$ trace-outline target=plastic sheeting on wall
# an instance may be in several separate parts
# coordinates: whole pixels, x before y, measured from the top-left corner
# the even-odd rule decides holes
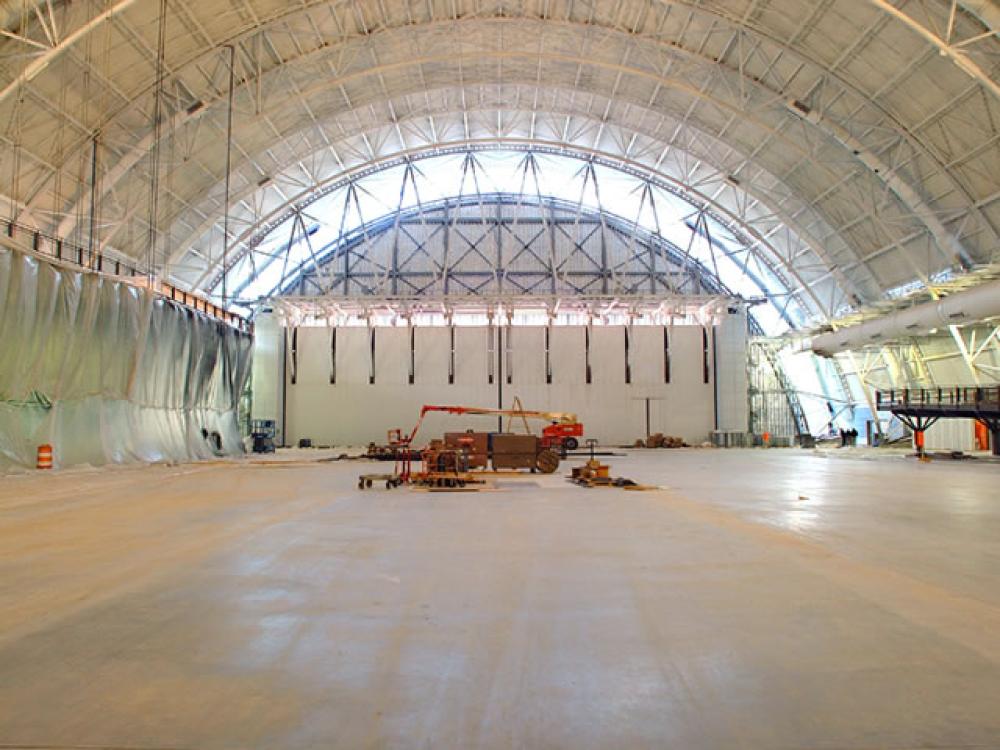
[[[54,447],[55,466],[188,460],[243,452],[237,414],[238,402],[249,372],[253,339],[244,333],[169,302],[144,289],[94,274],[63,269],[20,253],[0,248],[0,471],[35,466],[37,446],[47,443]]]

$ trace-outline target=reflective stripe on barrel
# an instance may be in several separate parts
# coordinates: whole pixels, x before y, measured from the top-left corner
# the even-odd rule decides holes
[[[53,450],[51,445],[47,444],[38,446],[37,453],[37,469],[52,469],[53,465]]]

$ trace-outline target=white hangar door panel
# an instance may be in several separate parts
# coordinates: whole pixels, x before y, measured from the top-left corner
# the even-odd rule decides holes
[[[329,421],[337,411],[334,404],[329,403],[329,383],[331,368],[331,352],[330,329],[310,327],[287,328],[286,416],[287,444],[295,446],[302,437],[312,439],[315,444],[326,444],[332,435]],[[325,404],[323,409],[310,408],[314,404]]]
[[[711,359],[711,342],[712,330],[696,326],[674,326],[669,329],[670,343],[670,382],[665,391],[666,399],[660,404],[661,414],[657,431],[682,438],[692,444],[699,444],[708,439],[715,425],[714,374]]]
[[[515,397],[519,398],[523,407],[530,410],[549,410],[555,408],[551,402],[551,388],[546,385],[545,372],[545,329],[541,327],[516,327],[504,331],[509,338],[509,345],[513,367],[505,360],[504,367],[505,377],[503,395],[505,408],[512,406]],[[536,420],[528,425],[539,434],[544,424]],[[521,423],[517,430],[523,430],[523,423]]]

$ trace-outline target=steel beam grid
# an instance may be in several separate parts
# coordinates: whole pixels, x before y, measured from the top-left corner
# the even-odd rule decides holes
[[[821,27],[838,3],[811,4],[811,10],[802,13],[800,5],[789,3],[789,14],[799,22],[791,33],[778,33],[768,22],[768,13],[749,4],[732,2],[708,8],[695,3],[612,3],[605,10],[585,3],[566,3],[564,18],[547,18],[545,42],[557,50],[532,58],[523,66],[539,77],[547,61],[558,55],[559,36],[578,46],[583,31],[585,50],[607,62],[590,77],[613,71],[612,92],[621,98],[631,89],[640,90],[633,79],[642,75],[643,69],[631,66],[627,58],[635,40],[650,41],[664,49],[659,58],[669,57],[655,71],[656,87],[672,89],[671,72],[689,74],[696,70],[689,60],[676,60],[677,51],[713,59],[712,72],[692,79],[702,82],[701,100],[684,108],[683,130],[697,124],[699,116],[711,117],[717,128],[721,122],[728,136],[740,127],[744,115],[761,113],[768,99],[756,102],[754,79],[772,88],[762,94],[768,98],[800,81],[806,94],[814,95],[819,81],[827,92],[836,87],[841,93],[829,94],[821,106],[837,114],[837,102],[850,100],[853,109],[844,105],[843,116],[849,115],[852,126],[860,123],[873,140],[875,150],[886,151],[880,136],[890,132],[902,137],[918,157],[884,159],[898,171],[929,155],[938,154],[926,164],[913,166],[913,171],[921,170],[926,182],[954,179],[945,189],[977,198],[948,170],[933,169],[946,150],[914,138],[912,128],[886,117],[890,107],[846,70],[849,60],[824,60],[806,45],[810,31]],[[242,89],[259,119],[269,120],[268,94],[292,78],[290,64],[296,55],[302,58],[319,49],[328,74],[338,68],[348,74],[370,76],[379,83],[373,88],[387,96],[399,82],[393,79],[385,65],[393,65],[380,49],[372,51],[373,39],[403,26],[462,24],[471,29],[478,24],[512,20],[538,18],[545,9],[539,4],[473,3],[462,6],[461,17],[418,17],[422,10],[386,3],[359,9],[335,3],[331,6],[307,6],[295,11],[273,9],[255,16],[246,4],[237,6],[248,28],[236,36],[241,49]],[[946,50],[951,59],[968,58],[984,69],[981,63],[996,39],[984,30],[981,20],[950,3],[923,3],[920,11],[879,8],[874,2],[867,27],[874,30],[887,23],[899,23],[918,32],[923,29],[935,37],[920,33],[932,50]],[[124,35],[135,37],[133,26],[141,19],[140,4],[120,3],[110,8],[105,4],[78,4],[74,17],[60,17],[68,31],[47,35],[60,40],[27,65],[13,84],[33,82],[69,50],[85,63],[94,61],[95,55],[80,46],[85,37],[95,34],[104,25],[112,25]],[[194,96],[193,89],[199,75],[218,96],[224,90],[206,63],[219,39],[212,40],[211,27],[216,26],[201,10],[183,2],[177,9],[179,27],[204,43],[200,51],[188,50],[168,67],[181,83],[178,97],[189,94],[189,108],[202,101],[201,111],[212,110],[212,97]],[[492,57],[516,79],[520,50],[511,47],[512,34],[505,34],[503,47]],[[882,207],[875,205],[867,212],[877,214],[864,230],[845,226],[845,222],[830,222],[836,233],[879,233],[885,227],[871,228],[884,221]],[[426,63],[417,62],[405,68],[405,74],[415,73],[414,81],[430,81],[433,54]],[[188,204],[208,217],[217,212],[218,206],[205,210],[200,199],[177,197],[178,205]],[[972,86],[987,85],[989,77],[977,76],[971,67],[960,67]],[[317,106],[296,86],[284,86],[285,90],[297,91],[303,109],[316,112]],[[781,134],[796,127],[780,122],[769,137],[787,143],[789,136]],[[123,95],[137,102],[142,86],[129,90],[117,83],[117,100]],[[336,86],[342,104],[353,100],[348,81]],[[956,111],[955,102],[943,101],[939,111],[942,117]],[[279,71],[270,88],[262,78],[267,67]],[[98,71],[93,79],[117,80],[111,71]],[[611,30],[630,40],[628,47],[612,40]],[[463,78],[469,79],[469,66],[459,59],[458,65]],[[725,67],[740,74],[738,78],[722,80]],[[732,126],[723,114],[726,104],[733,108]],[[576,61],[567,61],[569,66],[586,73],[586,66]],[[940,121],[932,117],[919,124],[931,129]],[[5,88],[5,101],[24,87]],[[373,155],[380,144],[369,141],[365,149]],[[203,170],[207,179],[215,179],[218,175],[209,167]],[[23,39],[39,30],[28,23]],[[378,58],[378,66],[372,66],[373,56],[364,57],[366,48]],[[336,141],[319,137],[311,140],[330,140],[330,151],[336,151]],[[974,236],[992,231],[979,225]],[[247,152],[247,159],[257,164],[260,159]],[[995,132],[982,143],[995,143]],[[396,123],[395,128],[402,138],[404,129]],[[795,164],[787,175],[803,169]],[[963,153],[976,153],[976,144]],[[956,216],[964,210],[959,207],[951,210]],[[88,20],[83,6],[93,12]],[[938,16],[949,19],[943,27]],[[921,59],[921,67],[934,62]],[[935,5],[945,6],[935,15]],[[432,120],[427,128],[438,130]],[[192,168],[201,169],[207,165],[194,164]],[[870,299],[874,289],[864,290]],[[592,29],[602,32],[585,36]],[[878,36],[861,33],[860,38]],[[312,170],[302,167],[303,176]],[[934,40],[946,40],[944,47]],[[856,245],[864,236],[853,238]],[[571,123],[563,132],[572,132]],[[760,163],[760,154],[751,163]],[[728,91],[728,99],[718,92]],[[103,129],[112,130],[110,121]],[[888,223],[895,221],[890,212]],[[862,113],[857,106],[868,107]],[[826,212],[837,213],[831,206]],[[364,41],[352,45],[359,37]]]
[[[468,294],[499,295],[505,282],[512,284],[511,292],[519,296],[561,292],[562,296],[593,294],[593,287],[606,279],[614,279],[615,293],[633,296],[645,292],[666,297],[712,295],[737,298],[712,271],[669,242],[620,218],[582,210],[570,202],[547,198],[528,200],[520,195],[487,194],[422,204],[420,208],[382,217],[330,243],[288,272],[268,296],[302,295],[349,296],[386,294],[388,285],[396,294],[402,284],[410,295],[437,299],[451,283]],[[458,257],[448,258],[443,248],[457,235],[467,246]],[[505,243],[513,248],[502,269],[497,264]],[[562,246],[557,253],[550,243],[555,232]],[[600,257],[599,249],[611,247],[616,251]],[[501,232],[501,245],[492,244],[499,228]],[[517,234],[518,228],[530,228],[527,236]],[[468,209],[490,209],[474,216]],[[474,253],[476,257],[471,265],[465,260]],[[480,288],[487,282],[494,282],[488,290]],[[273,263],[281,262],[280,255],[270,258]],[[473,240],[462,229],[472,229]],[[244,304],[255,304],[257,300],[244,299]],[[283,249],[286,255],[291,248],[288,242]]]
[[[792,297],[786,290],[774,290],[773,284],[759,278],[757,274],[766,271],[770,274],[770,265],[757,257],[760,250],[756,243],[742,235],[738,227],[732,228],[730,217],[722,215],[708,207],[691,207],[691,217],[711,217],[718,222],[718,226],[730,232],[738,245],[736,250],[722,248],[716,243],[712,243],[711,252],[726,253],[743,271],[744,275],[753,280],[764,296],[770,295],[778,301],[784,315],[788,316],[788,304]],[[342,208],[329,208],[329,213],[335,218],[332,222],[317,218],[317,223],[326,223],[342,234],[342,228],[335,224],[346,212],[347,190],[353,185],[364,185],[363,178],[380,172],[371,172],[367,175],[342,181],[326,189],[318,197],[335,197],[339,190]],[[647,190],[647,197],[639,201],[639,211],[645,206],[650,209],[649,201],[654,201],[658,191],[681,198],[687,202],[688,196],[674,186],[644,179],[639,170],[625,170],[635,181],[636,189]],[[250,244],[251,248],[259,248],[259,243],[274,232],[278,232],[281,225],[303,212],[316,212],[307,206],[286,215],[281,222],[276,222]],[[487,175],[479,176],[483,169],[475,167],[476,161],[470,154],[466,154],[463,164],[472,177],[463,178],[463,185],[485,182]],[[583,190],[600,190],[596,174],[593,170],[594,164],[606,164],[603,160],[591,159],[586,162],[580,162],[581,168],[589,170],[589,174],[583,182]],[[523,159],[520,169],[523,174],[533,170],[536,178],[540,169],[535,158],[539,149],[523,149]],[[638,229],[633,222],[618,222],[614,224],[615,230],[624,236],[627,231],[635,235]],[[410,162],[403,160],[395,165],[404,168],[401,176],[405,181],[410,169]],[[208,287],[213,288],[222,279],[218,272]],[[363,217],[368,221],[386,221],[379,216]],[[394,194],[401,193],[401,188],[393,188],[387,192]],[[530,196],[533,202],[541,201],[542,195]],[[493,151],[494,147],[482,147],[481,151]],[[528,216],[527,221],[538,221],[537,217]],[[463,154],[464,150],[457,150],[452,153]],[[554,153],[543,149],[541,153]],[[617,165],[607,165],[618,170]],[[285,253],[289,249],[286,242]],[[789,319],[790,325],[795,322]]]

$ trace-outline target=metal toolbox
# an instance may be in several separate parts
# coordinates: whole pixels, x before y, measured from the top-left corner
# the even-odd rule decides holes
[[[490,451],[494,469],[533,469],[536,465],[538,450],[538,437],[530,435],[508,434],[495,433],[490,435]]]

